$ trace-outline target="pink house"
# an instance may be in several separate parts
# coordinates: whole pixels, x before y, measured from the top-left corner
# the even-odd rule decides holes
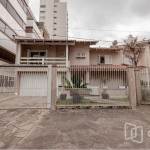
[[[102,90],[104,85],[100,81],[100,79],[105,76],[107,79],[107,86],[108,92],[113,93],[112,89],[117,89],[120,87],[124,87],[124,91],[126,88],[126,66],[124,65],[122,52],[120,54],[120,49],[116,48],[104,48],[100,47],[96,48],[91,48],[91,45],[95,45],[98,41],[84,40],[71,40],[61,39],[63,40],[58,39],[52,40],[54,39],[31,39],[27,38],[15,37],[15,42],[17,43],[16,56],[16,65],[40,65],[38,66],[45,65],[54,65],[54,64],[58,66],[57,83],[58,87],[62,85],[61,73],[64,73],[70,82],[72,75],[77,75],[81,77],[83,83],[89,83],[88,88],[93,89],[91,93],[93,95],[101,95]],[[21,77],[21,84],[23,90],[24,84],[30,80],[35,79],[34,77],[30,77],[24,74],[22,79]],[[38,82],[44,78],[39,76],[36,80]],[[115,73],[116,70],[121,71],[116,74]],[[58,95],[60,94],[58,90]]]

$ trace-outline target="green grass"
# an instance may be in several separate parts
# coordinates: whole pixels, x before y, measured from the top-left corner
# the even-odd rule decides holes
[[[67,100],[58,100],[57,105],[71,105],[83,104],[84,105],[93,104],[97,105],[96,104],[98,105],[100,103],[94,103],[89,100],[85,99],[81,100],[81,103],[78,103],[74,104],[73,101],[74,100],[69,99]]]
[[[129,99],[108,99],[111,100],[118,102],[127,102],[125,103],[129,102]]]

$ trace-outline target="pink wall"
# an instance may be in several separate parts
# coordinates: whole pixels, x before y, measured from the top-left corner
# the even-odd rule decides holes
[[[147,45],[144,47],[145,49],[140,58],[140,60],[138,66],[150,66],[150,52],[149,48],[150,50],[149,45]]]
[[[122,64],[122,60],[123,58],[122,54],[113,50],[108,51],[110,50],[90,50],[90,64],[93,65],[98,65],[99,63],[99,55],[111,55],[112,57],[112,64],[115,65],[121,65]]]
[[[90,61],[89,50],[89,43],[76,43],[76,45],[74,46],[69,46],[69,57],[70,65],[90,65]],[[76,58],[77,51],[78,52],[85,53],[86,54],[86,58],[82,58],[84,59],[80,58]]]

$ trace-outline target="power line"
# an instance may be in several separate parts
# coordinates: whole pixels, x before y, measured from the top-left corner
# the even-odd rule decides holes
[[[109,29],[105,29],[101,30],[103,29],[93,28],[87,28],[75,27],[77,28],[69,27],[71,28],[58,26],[57,25],[56,30],[58,28],[62,28],[74,30],[92,30],[104,32],[109,32],[107,31],[112,32],[138,32],[150,34],[150,31],[142,31],[128,30],[115,30]],[[46,27],[50,27],[54,28],[54,26],[44,26]],[[16,23],[8,23],[11,24],[18,24]]]
[[[72,37],[68,37],[68,38],[73,39],[80,40],[78,39],[83,40],[89,40],[94,41],[107,42],[114,42],[112,41],[102,40],[90,39],[82,38]],[[64,38],[64,37],[67,38],[67,37],[66,36],[56,35],[56,36]],[[18,30],[14,29],[14,31],[20,31],[25,32],[22,30]],[[55,35],[48,34],[47,35],[53,36]],[[5,28],[4,28],[0,27],[2,29],[7,29]],[[37,32],[31,32],[33,33],[37,33],[38,34]],[[119,42],[117,43],[121,43],[123,42]],[[42,33],[38,33],[40,34],[42,34]],[[8,30],[10,30],[9,28]]]

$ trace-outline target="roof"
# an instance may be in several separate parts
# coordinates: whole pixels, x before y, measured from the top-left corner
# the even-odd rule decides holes
[[[121,50],[121,48],[109,47],[111,48],[105,47],[90,47],[90,50]]]
[[[91,66],[87,65],[73,65],[72,64],[71,69],[126,69],[127,67],[128,66],[120,65],[89,65]]]
[[[71,42],[86,43],[93,43],[95,44],[100,41],[92,40],[83,40],[69,39],[65,38],[59,39],[38,39],[25,37],[17,36],[15,35],[13,36],[15,41],[20,42],[18,41],[23,42]]]

